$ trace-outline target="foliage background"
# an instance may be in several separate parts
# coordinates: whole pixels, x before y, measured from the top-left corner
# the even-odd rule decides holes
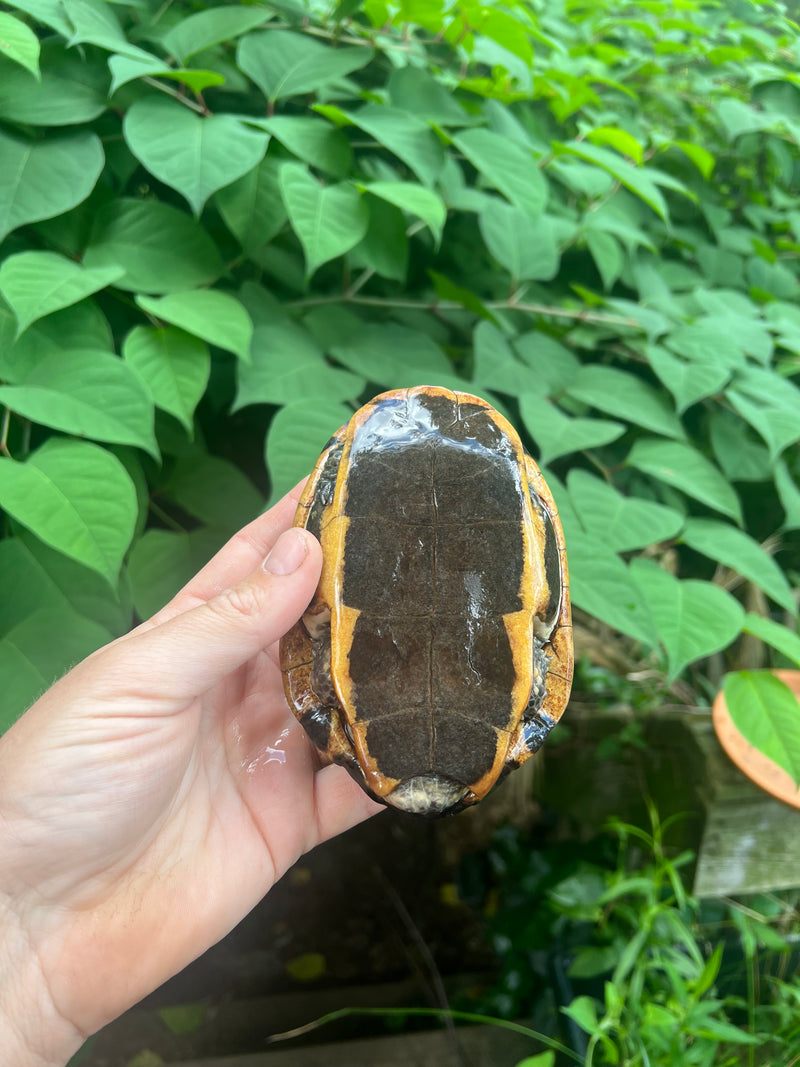
[[[721,668],[706,658],[728,648],[727,665],[767,666],[765,646],[742,659],[734,642],[749,631],[800,664],[795,595],[800,499],[798,354],[800,41],[780,4],[586,0],[551,3],[343,0],[209,6],[184,0],[23,0],[0,11],[0,509],[0,659],[6,724],[70,663],[156,609],[231,533],[305,474],[331,432],[376,391],[427,382],[478,392],[510,415],[545,470],[562,512],[578,618],[603,637],[615,632],[671,682],[688,671],[701,700],[718,684]],[[762,724],[758,745],[799,778],[796,704]],[[740,679],[744,712],[759,705],[759,675]]]

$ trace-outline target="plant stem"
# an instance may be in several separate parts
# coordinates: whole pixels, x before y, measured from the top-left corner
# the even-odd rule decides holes
[[[464,310],[461,303],[450,300],[436,300],[430,301],[360,296],[348,291],[334,296],[306,298],[290,302],[288,306],[303,308],[342,303],[347,303],[391,309],[437,311]],[[629,318],[561,307],[534,303],[519,303],[508,300],[482,302],[487,309],[518,311],[533,314],[564,318],[585,322],[622,326],[637,326],[638,322]]]

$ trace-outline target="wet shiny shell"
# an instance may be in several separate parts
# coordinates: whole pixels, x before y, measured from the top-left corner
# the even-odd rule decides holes
[[[404,810],[424,814],[450,813],[481,799],[505,772],[521,763],[538,748],[566,706],[572,677],[572,646],[566,557],[562,532],[552,497],[534,461],[526,454],[515,430],[495,409],[477,397],[431,386],[384,393],[358,411],[325,448],[305,489],[294,520],[318,536],[323,546],[324,570],[310,609],[281,643],[281,664],[288,701],[325,760],[343,764],[372,796]]]

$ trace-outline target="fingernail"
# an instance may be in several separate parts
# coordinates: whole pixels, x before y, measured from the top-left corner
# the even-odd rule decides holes
[[[307,546],[305,536],[299,530],[288,530],[281,535],[262,565],[265,570],[276,575],[289,575],[298,569],[307,555]]]

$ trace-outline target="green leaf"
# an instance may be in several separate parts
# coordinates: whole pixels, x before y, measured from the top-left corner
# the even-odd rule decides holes
[[[574,999],[568,1007],[562,1007],[562,1011],[569,1016],[588,1034],[594,1034],[598,1027],[596,1003],[592,997],[584,995]]]
[[[0,54],[20,65],[36,77],[40,79],[39,63],[40,45],[38,39],[31,29],[18,19],[8,13],[0,12]]]
[[[67,17],[61,0],[9,0],[8,6],[28,13],[36,20],[50,27],[63,37],[68,37],[72,31],[72,26]]]
[[[728,381],[731,373],[729,369],[723,365],[718,366],[687,363],[671,355],[663,348],[653,345],[647,347],[647,356],[654,371],[672,394],[675,399],[677,410],[680,414],[697,401],[719,393]]]
[[[789,612],[795,615],[797,608],[790,587],[781,569],[756,541],[743,531],[728,524],[711,519],[689,518],[680,537],[687,545],[711,559],[725,566],[730,567],[755,584]]]
[[[111,640],[112,635],[96,623],[79,615],[67,607],[59,609],[42,608],[36,611],[6,633],[0,641],[0,674],[4,682],[2,711],[0,711],[0,732],[7,728],[58,678],[77,662]]]
[[[149,618],[162,608],[209,560],[225,541],[225,531],[200,528],[187,533],[154,529],[146,531],[133,547],[128,566],[132,586],[133,598],[137,613],[143,619]]]
[[[231,535],[256,518],[263,511],[265,502],[261,494],[238,467],[223,458],[207,454],[201,454],[179,459],[171,476],[163,489],[164,495],[190,514],[207,525]]]
[[[189,333],[236,355],[245,362],[249,362],[249,352],[253,329],[252,320],[241,303],[234,295],[215,289],[204,289],[170,293],[160,298],[137,296],[136,301],[146,312]]]
[[[9,232],[22,225],[62,214],[84,201],[91,193],[103,168],[104,156],[100,140],[92,133],[86,131],[33,141],[17,137],[0,130],[0,241]]]
[[[25,381],[28,375],[39,362],[47,357],[57,357],[64,349],[64,340],[66,336],[75,348],[90,349],[111,352],[114,344],[109,323],[92,300],[88,299],[57,312],[39,321],[12,344],[15,324],[12,313],[0,308],[0,376],[11,384],[19,384]],[[2,339],[4,332],[8,334],[5,345]]]
[[[100,209],[84,259],[85,267],[118,265],[125,272],[116,281],[117,287],[138,292],[165,293],[211,284],[222,274],[224,267],[218,251],[207,231],[185,213],[165,203],[149,200],[118,199]]]
[[[553,148],[557,151],[573,154],[592,163],[606,171],[647,204],[663,219],[667,220],[667,207],[662,195],[647,167],[637,167],[620,158],[617,154],[604,148],[582,142],[554,143]]]
[[[800,490],[792,478],[785,462],[782,458],[775,465],[774,470],[775,484],[785,516],[782,529],[789,530],[800,529]]]
[[[475,328],[473,335],[473,365],[472,382],[479,387],[515,396],[522,392],[536,393],[541,390],[542,382],[535,371],[521,362],[498,327],[493,322],[483,321]]]
[[[225,77],[213,71],[170,67],[166,61],[153,57],[149,60],[118,55],[112,55],[107,63],[112,74],[111,96],[121,87],[133,80],[140,78],[158,76],[181,82],[197,94],[209,87],[225,84]]]
[[[408,64],[394,69],[389,77],[387,86],[390,102],[395,108],[416,114],[428,122],[439,126],[462,125],[469,125],[474,119],[454,97],[447,87],[427,70]]]
[[[570,572],[570,591],[573,603],[578,607],[623,633],[628,635],[650,647],[656,647],[658,637],[649,608],[641,591],[623,561],[602,542],[598,543],[594,538],[572,531],[568,537],[568,556]]]
[[[567,391],[570,396],[604,412],[642,426],[654,432],[679,439],[684,438],[684,430],[665,395],[635,375],[619,369],[595,364],[588,364],[583,366]]]
[[[764,368],[748,366],[737,373],[726,394],[733,407],[760,435],[768,445],[773,461],[787,447],[800,439],[800,390],[789,381]]]
[[[45,357],[36,364],[18,385],[0,386],[0,403],[31,421],[82,437],[143,448],[158,460],[159,456],[153,429],[153,407],[146,388],[136,373],[114,355],[106,352],[68,349]]]
[[[336,402],[314,399],[295,402],[280,409],[270,423],[266,441],[266,460],[271,479],[270,505],[278,500],[303,477],[311,471],[319,455],[329,439],[353,414],[352,409]]]
[[[364,379],[333,367],[324,361],[321,351],[307,330],[291,322],[278,322],[256,327],[251,347],[252,365],[239,369],[237,393],[233,411],[251,404],[262,403],[282,405],[316,396],[338,401],[356,398],[364,388]]]
[[[291,224],[302,245],[306,263],[306,277],[310,278],[319,266],[349,251],[363,238],[367,231],[369,217],[367,206],[358,190],[348,183],[322,187],[301,164],[286,163],[280,169],[280,188]]]
[[[553,404],[538,394],[524,393],[519,398],[521,415],[527,429],[540,449],[540,461],[545,464],[559,456],[603,446],[619,438],[626,430],[625,425],[616,421],[584,418],[573,418],[564,414]]]
[[[684,518],[677,510],[647,500],[625,496],[606,482],[580,469],[572,469],[568,475],[567,482],[571,501],[581,523],[589,536],[601,540],[618,552],[629,551],[674,538],[683,527]]]
[[[148,96],[136,101],[126,113],[123,130],[126,141],[132,152],[150,173],[184,196],[198,217],[211,193],[236,180],[257,165],[266,152],[269,137],[232,115],[216,114],[203,118],[174,101],[162,96]]]
[[[406,280],[409,255],[409,242],[406,232],[406,224],[402,212],[383,199],[367,199],[369,214],[369,223],[367,232],[362,240],[349,254],[348,261],[354,268],[365,268],[385,278],[391,279],[403,284]]]
[[[590,229],[585,232],[586,244],[600,274],[605,291],[610,290],[624,268],[624,258],[618,242],[611,234],[598,230]]]
[[[710,439],[714,454],[720,466],[730,481],[769,481],[773,474],[773,466],[768,450],[762,443],[754,440],[750,427],[734,413],[719,406],[710,413],[709,422]],[[777,485],[780,462],[774,466],[776,485]]]
[[[85,60],[75,51],[67,50],[62,42],[52,38],[43,44],[41,57],[42,71],[40,80],[32,77],[30,73],[11,61],[0,58],[0,117],[8,121],[37,126],[60,126],[88,122],[96,118],[106,110],[109,78],[106,66],[97,58],[91,62]]]
[[[128,594],[127,581],[124,569],[119,584],[114,588],[97,573],[45,544],[24,528],[19,527],[17,535],[0,543],[5,548],[10,545],[16,549],[7,555],[8,565],[18,567],[19,598],[16,603],[17,614],[14,622],[20,621],[38,607],[67,607],[102,626],[113,636],[119,636],[130,631],[133,620],[133,606]],[[11,591],[11,586],[3,583],[3,588]],[[0,621],[0,630],[5,629]]]
[[[431,187],[437,182],[445,163],[445,154],[441,143],[427,124],[415,116],[390,107],[376,104],[368,104],[355,112],[340,112],[341,118],[354,124],[372,137],[391,152],[415,173],[424,186]]]
[[[282,229],[288,217],[280,189],[280,170],[284,164],[269,153],[258,165],[237,181],[219,191],[215,199],[225,223],[240,243],[245,252],[251,254],[259,250]]]
[[[708,181],[711,177],[716,161],[714,156],[705,148],[692,142],[682,141],[673,141],[664,145],[665,148],[673,145],[683,151],[697,168],[703,177]]]
[[[404,211],[416,216],[425,223],[433,235],[438,248],[447,214],[446,205],[437,194],[413,182],[375,181],[358,187]]]
[[[91,443],[52,437],[23,463],[0,456],[0,507],[44,542],[102,575],[113,585],[116,580],[123,557],[133,535],[137,512],[136,492],[132,481],[119,460],[103,448]]]
[[[745,617],[743,628],[744,632],[754,635],[775,649],[797,666],[800,667],[800,636],[796,633],[770,619],[748,612]]]
[[[489,251],[510,274],[514,282],[529,280],[552,280],[558,272],[560,257],[556,236],[551,220],[546,215],[533,220],[528,213],[497,198],[491,198],[479,215],[479,226],[485,243]]]
[[[82,43],[94,44],[108,51],[134,56],[148,56],[146,52],[128,42],[111,5],[101,0],[69,0],[69,6],[64,8],[72,25],[72,31],[67,40],[70,46]]]
[[[786,683],[769,671],[739,671],[727,675],[724,684],[725,699],[732,721],[745,740],[788,773],[800,788],[800,705],[796,696]]]
[[[366,325],[356,334],[329,347],[331,355],[356,375],[385,388],[401,388],[423,383],[427,374],[431,384],[436,384],[444,377],[454,378],[451,364],[437,344],[421,331],[388,323]]]
[[[274,17],[274,13],[263,7],[230,6],[209,8],[183,18],[174,25],[161,39],[161,45],[183,64],[192,56],[221,43],[231,41]]]
[[[314,92],[365,66],[373,56],[371,49],[359,47],[346,47],[332,48],[306,35],[284,30],[268,29],[246,35],[239,43],[237,51],[237,65],[259,87],[271,103],[280,99]]]
[[[157,1013],[168,1029],[174,1034],[183,1034],[190,1033],[202,1026],[206,1021],[208,1010],[207,1004],[203,1002],[184,1004],[159,1009]]]
[[[600,146],[609,145],[621,154],[630,157],[637,165],[641,166],[643,159],[643,150],[641,145],[632,135],[617,127],[603,126],[593,129],[587,133],[587,138],[592,144]]]
[[[647,599],[658,629],[658,635],[667,655],[669,681],[673,680],[688,664],[705,657],[728,646],[740,634],[744,621],[744,612],[740,605],[728,592],[708,582],[693,580],[679,580],[652,561],[640,558],[631,562],[630,570]]]
[[[732,328],[729,320],[727,324],[716,316],[710,316],[690,324],[682,324],[670,332],[665,341],[666,346],[672,351],[700,365],[723,368],[729,371],[744,366],[745,360],[744,352],[741,346],[739,332]]]
[[[655,438],[642,438],[635,443],[627,458],[627,464],[678,489],[715,510],[732,517],[736,522],[741,522],[741,511],[738,498],[734,490],[718,469],[696,449],[686,443]]]
[[[193,428],[194,411],[207,386],[211,367],[210,353],[204,341],[174,326],[161,328],[137,326],[127,335],[122,352],[124,360],[139,373],[149,390],[155,405],[177,418],[191,435]]]
[[[339,130],[323,119],[306,116],[274,116],[268,119],[247,119],[250,123],[268,132],[290,152],[301,160],[335,177],[346,177],[352,169],[353,154],[348,140]]]
[[[18,336],[33,322],[55,311],[75,303],[121,277],[123,270],[116,266],[85,268],[56,253],[31,251],[18,253],[5,259],[0,267],[0,292],[14,313],[18,324]]]
[[[550,396],[562,392],[571,383],[581,367],[580,362],[570,350],[543,331],[532,330],[514,339],[513,347],[525,364],[532,370],[540,384],[540,391],[545,395]]]
[[[462,132],[452,139],[456,147],[483,176],[486,180],[513,204],[535,220],[543,213],[548,197],[548,183],[538,166],[532,150],[518,143],[485,129],[475,129]]]

